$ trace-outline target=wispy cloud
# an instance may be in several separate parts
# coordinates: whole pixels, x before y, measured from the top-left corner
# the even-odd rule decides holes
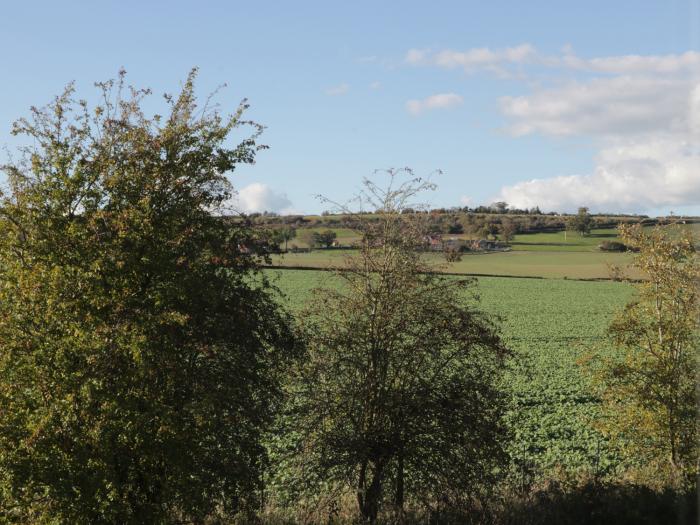
[[[535,48],[529,44],[523,44],[503,49],[474,48],[463,51],[457,51],[448,49],[437,51],[433,51],[425,49],[412,49],[407,52],[404,61],[409,64],[419,66],[435,66],[450,69],[461,68],[467,71],[472,71],[480,69],[486,69],[504,64],[517,64],[529,62],[535,60],[537,56]]]
[[[463,99],[461,96],[454,93],[443,93],[430,96],[423,99],[415,99],[407,101],[406,108],[411,114],[418,115],[428,110],[443,109],[448,109],[457,107],[463,104]]]
[[[565,46],[559,54],[543,54],[528,42],[516,46],[499,49],[485,47],[462,50],[444,49],[440,50],[420,49],[409,49],[404,58],[405,63],[416,66],[429,66],[450,69],[460,68],[466,71],[488,70],[498,72],[505,68],[517,65],[535,64],[550,68],[575,70],[596,73],[619,74],[673,74],[683,72],[698,72],[700,68],[700,52],[690,51],[680,54],[654,55],[621,55],[602,57],[586,58],[578,57],[570,46]]]
[[[346,83],[341,83],[341,84],[327,88],[325,91],[326,94],[330,96],[339,96],[348,93],[350,86]]]

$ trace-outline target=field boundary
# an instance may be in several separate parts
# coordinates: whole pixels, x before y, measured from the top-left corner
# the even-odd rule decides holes
[[[563,277],[550,277],[521,275],[499,274],[473,273],[445,272],[431,272],[442,275],[468,277],[488,277],[501,278],[524,279],[549,280],[558,280],[588,282],[617,282],[609,278],[585,278]],[[316,267],[292,265],[269,265],[265,264],[260,267],[266,269],[298,270],[305,271],[344,272],[349,270],[342,268]],[[636,283],[644,282],[639,279],[625,279],[621,282]]]

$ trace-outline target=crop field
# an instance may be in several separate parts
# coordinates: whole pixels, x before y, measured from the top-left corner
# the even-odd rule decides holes
[[[607,353],[612,351],[605,338],[605,331],[614,313],[631,298],[635,290],[627,284],[612,282],[589,282],[553,279],[537,279],[481,277],[476,280],[475,290],[480,297],[481,308],[501,318],[502,334],[508,345],[516,354],[506,382],[513,401],[513,409],[509,416],[514,435],[512,446],[515,474],[524,478],[551,473],[560,469],[571,471],[587,470],[602,474],[615,467],[619,459],[609,450],[603,437],[590,427],[589,418],[596,417],[598,402],[590,394],[578,360],[595,347]],[[338,280],[329,272],[306,270],[284,270],[271,269],[265,271],[285,296],[281,300],[297,313],[311,297],[311,290],[318,286],[338,286]]]

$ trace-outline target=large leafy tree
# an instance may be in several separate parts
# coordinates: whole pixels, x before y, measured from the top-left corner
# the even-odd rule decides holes
[[[368,522],[375,522],[384,503],[401,515],[407,506],[461,505],[493,481],[494,468],[503,457],[504,426],[501,419],[505,402],[498,386],[507,353],[491,323],[466,296],[471,282],[439,276],[424,264],[419,250],[427,230],[426,213],[402,213],[417,193],[433,186],[415,179],[397,183],[402,174],[392,170],[388,189],[367,180],[365,184],[368,206],[379,218],[369,221],[360,213],[354,216],[363,239],[358,256],[350,257],[338,275],[340,286],[320,289],[302,319],[301,329],[307,344],[307,359],[300,367],[291,387],[289,421],[298,439],[292,449],[298,475],[316,492],[336,487],[354,492],[359,512]]]
[[[197,108],[192,71],[178,96],[166,96],[167,115],[149,117],[140,109],[149,92],[126,87],[123,71],[117,80],[99,84],[103,101],[93,108],[75,98],[72,85],[45,108],[32,108],[30,117],[16,122],[13,133],[27,137],[19,158],[4,167],[10,185],[0,204],[0,512],[3,518],[25,522],[99,523],[154,523],[201,520],[215,514],[232,514],[254,503],[266,457],[259,437],[268,424],[278,391],[277,364],[289,342],[287,318],[275,308],[268,285],[256,275],[258,238],[243,220],[224,220],[218,213],[232,194],[226,175],[239,164],[254,162],[260,127],[242,120],[245,103],[228,118],[206,105]],[[233,135],[243,124],[252,124],[252,134],[232,143]]]
[[[567,222],[567,229],[578,232],[582,236],[590,233],[593,224],[593,220],[589,213],[589,209],[586,207],[579,207],[576,215],[572,215]]]
[[[699,452],[698,441],[697,395],[698,353],[700,345],[700,265],[691,231],[680,227],[658,226],[649,230],[636,226],[620,226],[620,236],[624,243],[636,250],[633,264],[646,278],[637,285],[637,296],[616,316],[609,329],[610,338],[619,350],[617,358],[603,360],[596,375],[602,388],[606,416],[600,426],[642,466],[636,468],[644,477],[643,481],[659,484],[681,485],[697,477]]]

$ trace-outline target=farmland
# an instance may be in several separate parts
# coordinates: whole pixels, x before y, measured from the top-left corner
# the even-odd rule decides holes
[[[509,346],[516,354],[506,384],[514,402],[510,417],[513,434],[512,451],[515,475],[524,477],[550,474],[559,469],[571,471],[587,470],[602,473],[614,467],[618,460],[607,448],[603,437],[589,427],[588,418],[597,414],[597,402],[590,394],[578,360],[593,348],[606,348],[605,331],[615,311],[627,302],[633,294],[633,288],[626,284],[611,282],[587,282],[556,279],[535,279],[480,277],[477,281],[475,289],[480,297],[481,308],[501,318],[502,335]],[[312,270],[275,270],[266,271],[284,295],[282,301],[297,313],[311,297],[311,290],[318,286],[337,286],[338,282],[332,273]]]
[[[448,273],[483,276],[506,276],[593,280],[610,278],[610,266],[626,267],[631,261],[630,253],[615,253],[599,251],[600,242],[619,240],[616,229],[602,228],[594,230],[588,235],[582,236],[576,233],[561,231],[517,234],[510,243],[511,251],[465,252],[460,261],[447,263],[440,252],[427,253],[425,259],[434,269]],[[360,239],[356,231],[346,228],[336,228],[338,243],[345,249],[319,249],[301,253],[289,253],[272,256],[272,264],[279,267],[320,269],[343,266],[345,258],[355,252],[348,248]],[[300,234],[290,245],[304,248],[308,246],[303,239],[309,237],[312,232],[320,232],[324,228],[307,228],[299,230]],[[469,239],[469,235],[445,235],[443,239]],[[641,275],[627,267],[627,277],[638,279]],[[700,223],[687,226],[696,232],[700,231]]]
[[[466,253],[459,262],[446,263],[441,254],[433,253],[427,255],[426,260],[437,269],[450,273],[481,275],[566,278],[571,279],[606,279],[609,275],[607,263],[625,266],[631,259],[627,253],[607,253],[588,251],[512,251],[508,252]],[[273,263],[277,266],[319,268],[325,268],[343,265],[345,257],[353,252],[346,250],[315,250],[307,253],[285,254],[273,258]]]

